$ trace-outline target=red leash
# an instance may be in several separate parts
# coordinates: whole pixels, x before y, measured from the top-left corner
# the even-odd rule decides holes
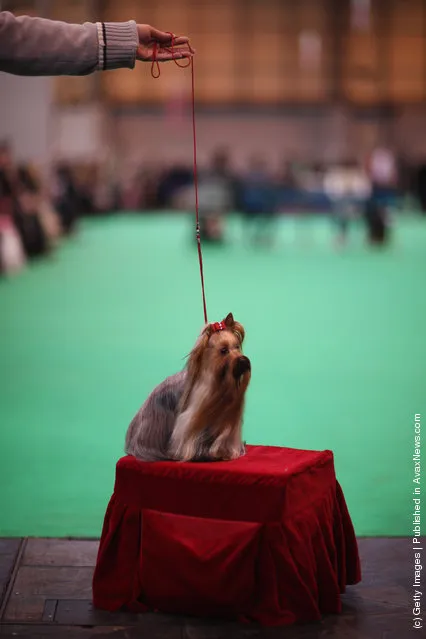
[[[197,163],[196,135],[195,112],[195,94],[194,71],[194,66],[193,57],[189,58],[187,64],[180,64],[174,56],[174,44],[175,36],[170,33],[171,39],[171,49],[168,49],[172,54],[174,62],[178,67],[183,68],[191,67],[192,101],[192,118],[193,140],[193,169],[194,179],[195,201],[196,223],[196,234],[200,271],[204,317],[206,325],[208,323],[205,290],[202,253],[201,244],[199,218],[198,184]],[[151,74],[153,78],[160,78],[160,65],[157,58],[157,42],[154,42],[153,58],[151,68]]]

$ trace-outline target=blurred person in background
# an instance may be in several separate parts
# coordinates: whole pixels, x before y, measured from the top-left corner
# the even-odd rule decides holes
[[[151,162],[150,163],[140,168],[139,173],[139,177],[141,184],[141,200],[139,206],[140,209],[149,211],[159,208],[159,183],[161,171],[159,167]]]
[[[26,76],[85,75],[98,71],[122,68],[134,68],[136,60],[145,61],[152,61],[156,47],[156,59],[160,62],[191,57],[194,53],[189,46],[189,40],[187,36],[172,37],[170,33],[163,32],[146,24],[138,24],[134,21],[115,23],[107,22],[85,23],[81,25],[25,16],[16,17],[10,12],[0,11],[0,71]],[[171,48],[173,42],[173,52]]]
[[[295,163],[285,158],[282,164],[282,168],[277,175],[277,204],[278,210],[293,210],[297,205],[300,190],[296,167]]]
[[[394,206],[398,192],[399,180],[397,159],[394,153],[390,149],[383,147],[377,147],[372,152],[367,160],[367,172],[371,181],[373,191],[372,196],[376,202],[388,206]]]
[[[143,184],[141,179],[140,170],[134,167],[128,170],[120,182],[120,210],[125,211],[135,211],[140,210],[143,197]]]
[[[415,190],[417,195],[419,199],[422,212],[426,215],[426,159],[418,168],[416,178]]]
[[[364,212],[364,217],[367,228],[368,241],[372,244],[384,244],[389,236],[388,232],[390,227],[390,207],[395,206],[397,200],[399,181],[397,161],[395,155],[391,150],[384,147],[377,147],[373,151],[367,161],[367,169],[372,185],[372,190],[371,195],[366,204]]]
[[[367,201],[371,194],[371,185],[366,173],[356,161],[349,160],[339,165],[330,167],[325,173],[324,182],[324,190],[331,202],[333,221],[337,229],[337,233],[336,242],[338,247],[344,246],[347,242],[349,229],[354,220],[358,219],[363,211]]]
[[[256,156],[252,158],[249,164],[248,170],[242,178],[240,183],[239,202],[239,207],[243,215],[247,231],[250,241],[258,244],[271,245],[273,241],[275,212],[277,207],[277,187],[268,171],[266,163],[262,158]]]
[[[389,210],[383,202],[372,197],[367,200],[364,211],[364,218],[367,229],[367,239],[370,244],[375,245],[384,245],[389,240],[390,220]]]
[[[43,230],[48,242],[49,248],[56,245],[61,234],[61,226],[59,217],[47,195],[40,176],[35,167],[28,165],[24,165],[18,168],[18,174],[21,184],[20,192],[18,197],[22,209],[32,210],[38,217]]]
[[[325,169],[321,163],[315,162],[307,167],[303,173],[302,177],[304,189],[309,193],[314,194],[320,194],[323,190],[323,184]]]
[[[80,200],[77,187],[75,181],[71,168],[65,164],[59,164],[55,169],[53,180],[53,186],[52,191],[53,199],[53,203],[58,213],[61,224],[63,234],[69,234],[75,231],[78,218],[80,214]]]
[[[217,149],[213,155],[210,167],[200,172],[198,183],[200,231],[201,239],[209,242],[222,243],[225,238],[225,216],[232,211],[236,203],[236,196],[237,180],[231,168],[230,156],[227,149]]]
[[[13,216],[14,207],[12,181],[13,177],[12,172],[12,158],[9,144],[5,141],[0,142],[0,274],[9,274],[20,271],[26,262],[24,250],[20,236],[15,226]]]
[[[20,235],[25,252],[28,258],[33,258],[44,254],[50,249],[48,237],[42,224],[38,208],[38,186],[27,166],[21,166],[17,168],[15,178],[13,184],[14,214],[14,219],[15,225]]]
[[[182,162],[176,162],[168,166],[164,167],[157,177],[158,182],[157,193],[157,202],[159,208],[175,208],[176,201],[180,199],[182,192],[185,192],[193,183],[193,172],[191,168]]]
[[[95,183],[93,187],[93,197],[95,209],[101,214],[108,214],[117,213],[120,209],[120,197],[117,178],[116,176],[117,172],[115,168],[115,164],[110,158],[96,168],[96,174]]]
[[[99,213],[95,200],[96,190],[96,186],[98,178],[98,167],[90,163],[80,163],[74,167],[75,169],[75,178],[79,201],[79,212],[81,216],[93,216]]]
[[[312,225],[309,223],[312,218],[312,214],[317,214],[320,212],[329,211],[330,207],[330,201],[324,189],[324,183],[326,171],[326,166],[319,162],[315,162],[308,165],[302,173],[302,183],[304,191],[300,198],[301,207],[300,214],[300,219],[306,223],[300,227],[303,234],[305,243],[312,243],[314,238]]]
[[[45,253],[48,248],[47,236],[41,224],[36,198],[37,190],[37,185],[27,167],[16,167],[10,146],[6,143],[2,145],[0,156],[0,168],[2,172],[2,189],[6,196],[8,213],[19,236],[24,251],[27,258],[31,258]]]

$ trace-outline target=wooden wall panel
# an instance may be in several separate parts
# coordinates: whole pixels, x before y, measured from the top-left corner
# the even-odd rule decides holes
[[[425,36],[425,20],[426,6],[424,0],[388,0],[389,13],[392,24],[392,31],[409,36]]]
[[[315,0],[305,0],[299,3],[298,14],[299,37],[298,42],[298,100],[302,102],[307,101],[321,101],[327,98],[330,93],[330,74],[331,54],[330,50],[331,42],[329,25],[330,21],[328,14],[328,5],[326,1],[319,2]]]
[[[380,0],[372,0],[370,26],[366,31],[353,28],[351,20],[347,21],[348,34],[344,39],[343,54],[342,76],[343,94],[351,102],[362,105],[370,105],[381,102],[386,97],[383,72],[383,42],[380,34],[382,23],[383,2],[380,7]]]
[[[245,60],[246,72],[251,81],[246,83],[252,88],[252,93],[246,91],[244,97],[256,103],[263,102],[267,103],[289,101],[299,101],[315,102],[323,100],[328,94],[329,60],[329,45],[328,20],[326,10],[326,0],[301,0],[297,3],[279,0],[271,0],[263,3],[255,0],[245,4],[250,22],[249,33],[250,48]],[[315,50],[312,57],[312,42]]]
[[[188,33],[197,52],[195,61],[197,98],[201,102],[215,104],[250,102],[260,104],[277,103],[290,100],[318,101],[327,97],[329,76],[329,51],[325,0],[301,0],[296,4],[288,0],[220,0],[214,4],[204,1],[182,0],[177,4],[171,0],[147,7],[146,13],[138,0],[125,0],[122,4],[109,0],[105,4],[104,20],[123,20],[131,17],[177,33]],[[136,72],[116,71],[104,74],[102,83],[104,94],[113,103],[161,103],[175,93],[185,93],[188,73],[176,69],[174,65],[166,64],[161,67],[161,79],[152,83],[149,65],[137,65]],[[315,65],[301,67],[299,34],[301,26],[319,34],[322,55]]]
[[[218,0],[214,3],[206,0],[164,0],[154,3],[143,3],[138,0],[104,0],[98,4],[102,11],[98,19],[121,21],[131,19],[177,33],[187,33],[197,51],[195,61],[197,99],[202,103],[231,105],[235,103],[274,104],[285,102],[314,103],[328,100],[341,85],[343,97],[357,105],[371,105],[391,101],[400,103],[425,101],[426,97],[426,0],[371,0],[372,9],[370,27],[365,31],[355,29],[349,18],[350,0],[342,0],[334,5],[347,18],[339,23],[330,14],[333,0]],[[134,70],[118,70],[104,73],[97,78],[103,96],[112,104],[160,105],[186,94],[190,86],[189,73],[169,63],[161,66],[161,79],[153,80],[150,73],[150,64],[137,64]],[[89,100],[94,87],[89,78],[66,79],[57,81],[57,99],[61,102],[70,103]],[[85,0],[65,0],[51,5],[56,8],[52,17],[78,21],[88,20]],[[342,44],[340,64],[336,64],[336,28]],[[319,53],[309,55],[310,49]]]
[[[243,47],[238,47],[239,67],[246,82],[243,91],[240,91],[240,98],[257,104],[281,102],[285,96],[285,77],[284,72],[287,56],[291,55],[292,44],[290,39],[283,37],[284,19],[286,13],[284,4],[276,1],[264,3],[253,0],[247,4],[246,28],[240,35],[240,42],[244,43]]]
[[[196,52],[195,66],[196,70],[196,82],[197,98],[202,102],[214,103],[233,102],[237,99],[237,84],[236,79],[237,65],[237,42],[238,16],[235,2],[219,2],[215,4],[202,2],[191,10],[189,30],[188,32]]]
[[[382,80],[380,72],[379,55],[379,42],[374,33],[353,33],[348,38],[345,49],[345,54],[343,68],[343,87],[345,96],[352,102],[362,104],[372,104],[380,101],[381,95],[381,84]]]
[[[390,71],[389,88],[390,98],[398,102],[416,102],[426,100],[426,81],[425,40],[420,37],[411,37],[395,35],[392,39],[390,55]]]
[[[365,32],[349,30],[344,51],[344,73],[343,80],[345,96],[351,101],[358,104],[374,104],[386,102],[397,103],[407,103],[420,102],[426,100],[426,3],[422,0],[385,0],[373,0],[372,5],[372,19],[370,29]]]
[[[426,3],[422,0],[410,0],[409,4],[400,0],[394,0],[391,4],[390,18],[391,22],[389,56],[389,89],[390,99],[399,102],[417,102],[426,100]]]

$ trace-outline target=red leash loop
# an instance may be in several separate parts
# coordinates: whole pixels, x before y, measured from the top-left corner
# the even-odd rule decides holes
[[[194,67],[193,57],[189,58],[187,64],[179,64],[178,59],[174,58],[175,52],[174,45],[175,35],[169,32],[171,39],[171,48],[166,50],[170,52],[176,65],[180,68],[186,68],[191,66],[192,105],[192,119],[193,141],[193,167],[194,181],[195,201],[196,223],[196,236],[198,252],[200,271],[204,318],[206,325],[208,322],[205,291],[203,264],[200,233],[199,216],[198,182],[197,165],[196,125],[195,122],[195,94]],[[151,69],[151,74],[154,79],[160,77],[160,66],[157,57],[157,42],[154,42],[153,53],[153,57]]]
[[[156,79],[160,77],[160,67],[159,63],[157,59],[157,42],[154,42],[153,47],[153,58],[151,68],[151,73],[152,77]]]

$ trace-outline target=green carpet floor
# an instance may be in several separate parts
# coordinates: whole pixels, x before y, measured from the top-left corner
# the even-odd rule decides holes
[[[196,249],[190,242],[190,219],[178,215],[128,216],[84,222],[77,237],[66,241],[54,255],[35,264],[16,277],[0,283],[0,536],[99,536],[106,505],[112,491],[116,461],[122,454],[126,427],[150,390],[165,377],[181,368],[203,322]],[[218,320],[230,311],[247,327],[246,352],[252,360],[253,374],[247,400],[244,434],[247,442],[334,451],[337,476],[342,485],[358,535],[411,535],[414,413],[426,413],[426,220],[406,217],[396,221],[393,244],[384,251],[366,248],[360,228],[355,231],[348,249],[338,252],[333,248],[330,224],[325,219],[303,223],[290,219],[280,222],[275,249],[252,248],[242,241],[238,219],[230,223],[228,245],[222,248],[204,247],[209,319]]]

